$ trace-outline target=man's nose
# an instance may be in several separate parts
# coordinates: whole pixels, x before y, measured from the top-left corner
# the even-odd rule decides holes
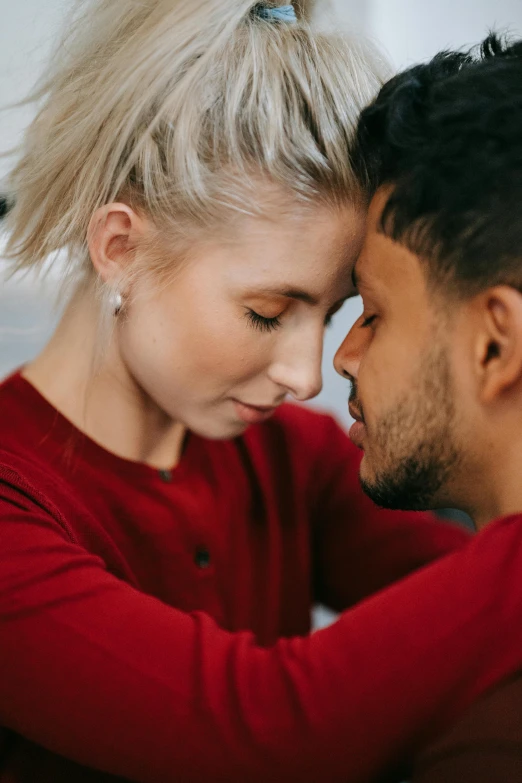
[[[334,358],[334,365],[335,369],[341,376],[350,380],[355,380],[357,379],[364,346],[367,341],[365,331],[361,326],[364,317],[362,314],[354,324],[338,349]]]

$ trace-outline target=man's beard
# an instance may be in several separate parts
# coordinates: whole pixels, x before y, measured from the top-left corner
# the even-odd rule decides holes
[[[371,434],[367,428],[368,451],[366,458],[369,465],[374,466],[374,478],[360,478],[364,492],[379,506],[397,509],[422,510],[447,504],[447,496],[444,490],[458,463],[459,457],[455,444],[455,412],[454,391],[448,358],[442,349],[434,349],[421,363],[416,374],[418,385],[374,425]],[[354,407],[358,407],[355,388],[351,397]]]

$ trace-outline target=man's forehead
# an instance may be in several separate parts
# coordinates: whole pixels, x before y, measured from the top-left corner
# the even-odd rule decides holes
[[[372,199],[368,212],[365,239],[362,250],[354,269],[354,275],[358,288],[362,285],[374,288],[383,286],[392,288],[394,284],[405,285],[408,281],[418,283],[423,277],[419,259],[408,248],[385,235],[381,228],[381,216],[392,190],[388,185],[378,190]]]
[[[354,267],[352,276],[354,285],[358,288],[372,272],[372,259],[374,258],[373,247],[376,238],[379,239],[382,235],[379,229],[381,215],[387,200],[387,195],[383,189],[379,189],[370,202],[366,219],[365,230],[365,235],[362,248]]]

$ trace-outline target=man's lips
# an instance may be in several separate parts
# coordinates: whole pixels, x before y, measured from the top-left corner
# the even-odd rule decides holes
[[[362,414],[352,403],[349,403],[349,414],[355,419],[355,423],[351,427],[349,431],[349,436],[352,441],[357,447],[362,448],[362,446],[366,432],[364,421]]]
[[[351,417],[357,422],[363,423],[364,425],[364,419],[362,413],[350,402],[348,406],[349,412]]]

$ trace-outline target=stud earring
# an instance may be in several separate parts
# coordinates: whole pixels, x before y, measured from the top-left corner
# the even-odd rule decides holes
[[[114,316],[117,317],[121,311],[123,304],[121,293],[119,291],[115,291],[111,297],[111,305],[113,312]]]

